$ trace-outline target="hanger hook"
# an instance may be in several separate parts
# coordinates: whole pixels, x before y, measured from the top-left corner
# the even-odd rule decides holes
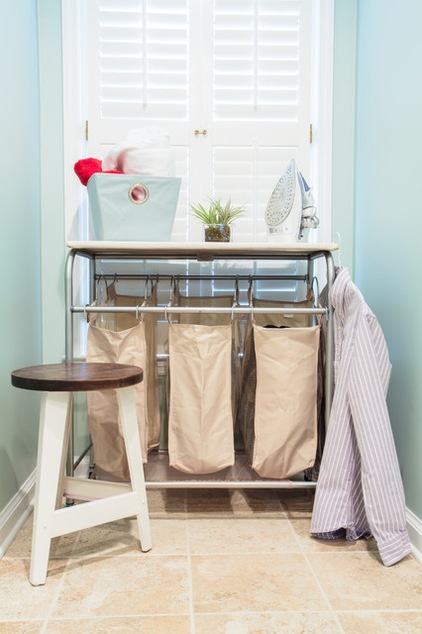
[[[338,264],[339,268],[342,268],[341,259],[341,236],[340,232],[336,232],[338,244]]]
[[[148,294],[148,285],[150,277],[148,274],[146,277],[144,289],[144,300],[147,300]]]
[[[253,280],[252,276],[249,276],[249,280],[248,289],[247,293],[249,306],[252,307],[253,303],[252,298],[252,292]]]

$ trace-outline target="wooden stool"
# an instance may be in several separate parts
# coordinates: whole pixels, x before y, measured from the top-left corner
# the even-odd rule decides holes
[[[41,404],[37,463],[33,537],[29,580],[33,586],[46,583],[51,538],[133,515],[137,516],[142,551],[151,550],[151,536],[139,434],[135,406],[134,385],[142,381],[143,373],[137,366],[108,363],[67,363],[27,367],[12,372],[11,379],[13,385],[20,388],[43,392]],[[130,484],[100,481],[64,476],[71,419],[71,392],[116,389],[130,474]],[[63,507],[63,496],[87,502]]]

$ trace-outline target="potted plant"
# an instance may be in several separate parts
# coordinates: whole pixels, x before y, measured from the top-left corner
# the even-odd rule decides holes
[[[244,207],[232,205],[230,197],[227,203],[223,204],[219,198],[210,199],[208,209],[199,203],[197,206],[191,205],[192,213],[204,225],[205,233],[205,241],[217,241],[230,242],[231,231],[230,224],[245,212]]]

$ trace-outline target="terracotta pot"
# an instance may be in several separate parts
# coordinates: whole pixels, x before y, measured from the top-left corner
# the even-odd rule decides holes
[[[230,242],[230,225],[214,225],[212,226],[205,227],[205,242]]]

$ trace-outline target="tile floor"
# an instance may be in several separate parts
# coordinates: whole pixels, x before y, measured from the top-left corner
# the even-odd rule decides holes
[[[168,489],[148,491],[154,549],[148,553],[141,553],[136,537],[136,521],[130,518],[53,540],[46,586],[32,587],[28,581],[32,517],[28,520],[0,563],[0,632],[10,634],[122,633],[175,634],[314,634],[357,633],[394,634],[422,632],[422,566],[411,556],[390,568],[382,566],[373,540],[354,543],[316,541],[308,536],[313,497],[312,490],[285,489],[277,490]]]

